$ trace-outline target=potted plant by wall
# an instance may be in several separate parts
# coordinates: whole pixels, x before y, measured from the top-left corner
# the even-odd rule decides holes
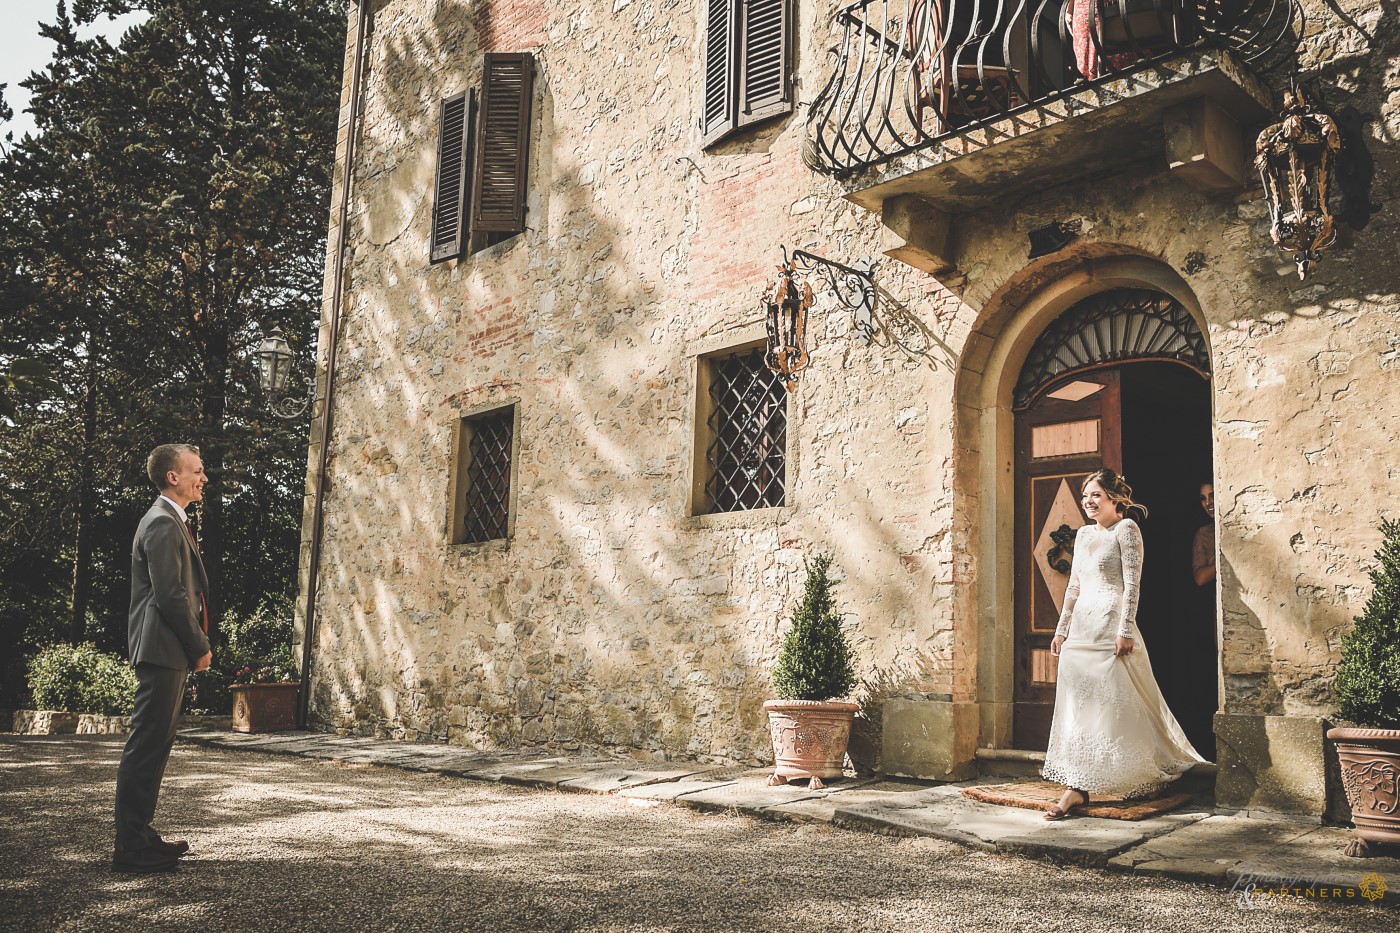
[[[1377,566],[1369,574],[1374,589],[1352,631],[1342,637],[1341,657],[1333,687],[1341,717],[1355,726],[1331,728],[1327,734],[1337,748],[1345,791],[1352,810],[1355,837],[1344,851],[1355,858],[1376,854],[1377,845],[1400,846],[1400,521],[1384,520],[1379,524],[1384,539],[1376,553]]]
[[[810,778],[810,788],[822,788],[824,780],[841,776],[854,713],[859,709],[858,704],[834,700],[848,694],[856,683],[853,652],[832,595],[837,582],[830,578],[831,555],[818,555],[804,563],[807,571],[803,597],[781,646],[772,674],[775,691],[780,699],[766,701],[776,768],[767,783],[780,786],[795,778]]]
[[[232,694],[232,731],[246,733],[285,731],[296,728],[297,673],[289,648],[281,648],[262,664],[246,664],[235,672],[230,690]]]

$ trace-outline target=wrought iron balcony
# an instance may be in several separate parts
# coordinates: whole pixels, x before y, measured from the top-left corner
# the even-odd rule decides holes
[[[1258,74],[1272,70],[1294,57],[1304,26],[1299,0],[859,0],[836,14],[841,34],[830,79],[809,108],[807,159],[815,169],[844,177],[975,130],[1061,102],[1083,101],[1086,90],[1108,87],[1129,78],[1161,72],[1175,59],[1201,56]]]

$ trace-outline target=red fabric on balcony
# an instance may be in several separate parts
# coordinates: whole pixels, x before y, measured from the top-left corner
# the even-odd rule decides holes
[[[1077,68],[1086,79],[1096,79],[1102,75],[1104,63],[1115,70],[1124,68],[1143,57],[1133,51],[1113,53],[1101,57],[1091,33],[1095,18],[1100,26],[1100,36],[1099,45],[1103,45],[1102,28],[1103,10],[1109,1],[1116,4],[1116,0],[1098,0],[1098,17],[1091,17],[1091,0],[1071,0],[1070,26]]]

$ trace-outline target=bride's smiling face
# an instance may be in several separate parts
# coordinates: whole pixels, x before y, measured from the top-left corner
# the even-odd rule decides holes
[[[1090,481],[1083,489],[1081,504],[1084,511],[1090,520],[1098,522],[1101,518],[1110,523],[1118,518],[1118,510],[1116,505],[1113,501],[1097,482]]]

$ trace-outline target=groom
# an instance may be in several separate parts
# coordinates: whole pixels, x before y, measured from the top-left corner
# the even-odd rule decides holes
[[[185,443],[158,446],[147,459],[147,474],[161,494],[138,525],[132,552],[132,588],[129,615],[129,649],[138,684],[130,731],[118,769],[115,804],[116,836],[112,870],[143,873],[172,871],[189,848],[188,842],[163,840],[151,826],[165,767],[174,742],[187,673],[208,668],[212,659],[208,637],[207,578],[185,511],[192,502],[201,500],[206,478],[198,449]]]

